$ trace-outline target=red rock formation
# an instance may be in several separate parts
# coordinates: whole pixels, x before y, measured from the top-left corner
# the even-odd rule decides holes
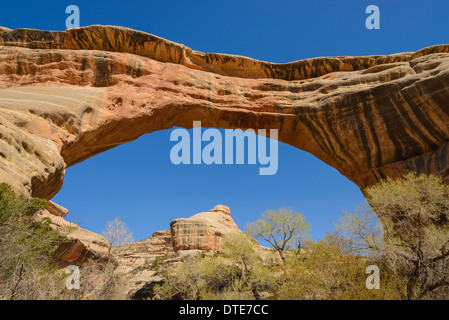
[[[114,255],[118,263],[117,273],[125,280],[125,290],[126,295],[141,290],[146,290],[147,285],[157,283],[162,279],[156,265],[172,266],[184,261],[187,257],[198,254],[199,251],[220,250],[223,244],[223,236],[230,232],[240,231],[230,215],[230,210],[227,206],[217,205],[211,211],[196,214],[188,218],[181,218],[173,220],[170,224],[170,230],[165,230],[156,232],[149,238],[118,247],[114,247]],[[263,253],[268,248],[258,247]]]
[[[19,192],[49,199],[57,193],[63,182],[65,168],[108,149],[135,139],[143,134],[176,126],[191,128],[194,120],[202,121],[202,127],[269,129],[279,129],[279,140],[311,153],[338,170],[362,189],[388,176],[395,177],[411,170],[429,173],[441,173],[449,182],[449,45],[433,46],[416,52],[382,56],[315,58],[284,64],[269,63],[238,56],[199,52],[149,34],[120,27],[93,26],[57,32],[25,29],[13,30],[0,27],[0,181],[8,182]]]
[[[173,220],[170,224],[173,245],[174,251],[189,250],[221,250],[223,243],[223,236],[228,233],[236,231],[240,231],[238,227],[230,216],[230,209],[226,206],[218,205],[208,212],[199,213],[186,219],[182,218]]]
[[[145,239],[114,248],[114,253],[119,257],[119,261],[125,268],[136,264],[134,260],[142,261],[168,255],[174,256],[175,253],[188,250],[222,250],[223,236],[230,232],[241,231],[230,216],[230,210],[227,206],[217,205],[208,212],[199,213],[187,218],[174,219],[170,224],[170,230],[155,231],[150,238]],[[109,246],[104,236],[84,229],[63,219],[62,215],[56,215],[49,210],[45,210],[37,216],[37,222],[47,217],[51,221],[50,226],[58,230],[71,241],[66,242],[61,245],[55,254],[60,261],[70,264],[74,263],[81,264],[85,262],[90,258],[106,260]],[[67,214],[67,210],[53,203],[51,207],[56,207]]]
[[[50,227],[59,230],[64,237],[66,237],[69,241],[62,242],[61,244],[55,253],[55,257],[61,262],[68,264],[81,264],[85,262],[90,258],[98,260],[105,260],[107,257],[109,245],[106,239],[102,236],[91,231],[80,228],[79,226],[63,219],[63,217],[55,215],[49,211],[45,210],[36,216],[36,220],[39,221],[46,218],[51,220]]]
[[[132,243],[123,247],[128,249],[120,251],[122,255],[127,253],[123,252],[136,253],[146,253],[154,255],[162,255],[169,252],[174,252],[173,247],[171,231],[169,230],[163,230],[152,233],[152,237]]]

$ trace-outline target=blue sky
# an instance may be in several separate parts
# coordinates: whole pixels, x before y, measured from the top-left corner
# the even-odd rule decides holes
[[[0,25],[14,29],[24,27],[51,30],[65,30],[65,8],[72,3],[80,8],[82,26],[96,24],[124,26],[148,32],[202,51],[236,54],[273,62],[286,62],[312,57],[325,56],[388,54],[407,51],[415,51],[427,46],[449,42],[449,0],[416,1],[380,0],[303,1],[299,0],[255,1],[233,0],[147,1],[10,1],[4,4],[0,13]],[[225,204],[231,208],[232,217],[242,229],[247,222],[257,220],[265,210],[286,206],[303,213],[312,224],[312,238],[317,239],[333,228],[332,222],[342,215],[342,209],[353,209],[364,199],[358,187],[330,167],[308,154],[285,144],[279,143],[279,170],[275,176],[258,176],[259,165],[173,165],[170,161],[170,149],[175,143],[169,140],[171,129],[146,135],[133,142],[117,147],[67,169],[66,177],[62,191],[52,199],[70,210],[67,220],[82,223],[82,227],[100,233],[107,221],[119,216],[127,223],[136,240],[148,237],[155,231],[168,228],[171,220],[180,217],[187,217],[199,212],[207,211],[217,204]],[[365,26],[365,8],[372,3],[380,7],[380,30],[367,30]]]

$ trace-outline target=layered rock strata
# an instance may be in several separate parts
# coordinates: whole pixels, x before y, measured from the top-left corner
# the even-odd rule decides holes
[[[259,61],[249,58],[225,54],[203,53],[149,34],[121,27],[91,26],[63,31],[48,31],[0,28],[0,181],[9,183],[19,193],[50,199],[61,189],[66,168],[108,149],[133,140],[146,133],[178,126],[191,128],[193,121],[202,121],[202,127],[253,129],[279,129],[279,140],[311,153],[336,169],[362,189],[386,177],[397,177],[411,170],[420,172],[441,174],[449,182],[449,45],[438,45],[413,52],[374,56],[313,58],[282,64]]]

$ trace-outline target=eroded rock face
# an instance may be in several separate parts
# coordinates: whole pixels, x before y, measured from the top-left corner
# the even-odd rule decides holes
[[[153,297],[153,288],[163,280],[162,271],[177,265],[194,256],[207,254],[208,251],[215,250],[220,251],[223,247],[223,237],[227,234],[241,231],[231,218],[229,206],[217,205],[208,212],[199,213],[187,218],[181,218],[173,220],[169,230],[165,230],[154,232],[151,237],[124,245],[112,248],[112,256],[113,262],[116,267],[115,272],[121,280],[120,296],[135,299],[144,299]],[[56,256],[61,264],[65,266],[71,264],[81,265],[91,259],[107,261],[108,256],[108,242],[103,236],[87,230],[82,229],[78,226],[65,220],[60,214],[56,215],[47,210],[45,210],[36,216],[36,220],[51,219],[50,227],[57,229],[72,241],[62,243],[57,251]],[[279,258],[276,252],[269,248],[260,246],[256,240],[252,239],[262,258],[267,261],[277,261]],[[93,283],[93,288],[101,288],[103,278],[99,275]],[[52,210],[52,212],[65,212],[68,210],[52,202],[52,206],[58,208],[58,211]]]
[[[189,250],[221,250],[223,243],[223,236],[228,233],[235,231],[239,231],[238,227],[230,216],[230,209],[226,206],[218,205],[208,212],[199,213],[189,218],[182,218],[173,220],[170,225],[174,251]]]
[[[159,269],[175,265],[184,261],[187,257],[196,255],[201,252],[213,250],[221,250],[223,245],[223,237],[227,234],[233,232],[241,232],[231,217],[229,207],[222,205],[217,205],[208,212],[199,213],[187,218],[174,219],[170,224],[170,230],[156,231],[151,237],[119,247],[115,247],[113,251],[118,263],[117,272],[123,277],[125,285],[124,291],[125,295],[136,297],[142,295],[152,295],[147,291],[152,291],[153,285],[163,280]],[[262,251],[267,248],[259,247]]]
[[[25,29],[13,30],[0,27],[0,181],[9,183],[20,193],[49,199],[57,193],[63,182],[65,168],[113,147],[134,140],[143,134],[176,126],[191,128],[193,121],[201,121],[203,127],[254,129],[279,129],[279,140],[311,153],[335,168],[362,189],[388,176],[397,177],[411,170],[428,173],[441,173],[449,182],[449,45],[438,45],[415,52],[381,56],[316,58],[281,64],[270,63],[239,56],[199,52],[149,34],[121,27],[93,26],[57,32]]]
[[[157,257],[169,257],[174,258],[183,251],[200,251],[221,250],[223,245],[223,237],[230,232],[239,232],[240,230],[231,217],[229,207],[222,205],[217,205],[208,212],[199,213],[187,218],[174,219],[170,224],[170,229],[154,232],[152,237],[114,248],[114,254],[119,257],[119,270],[126,273],[131,271],[134,267],[140,263],[144,264],[145,260],[153,260]],[[91,258],[98,260],[107,260],[109,244],[103,236],[81,228],[77,225],[67,221],[63,218],[63,214],[67,214],[68,210],[50,201],[50,207],[37,215],[36,220],[40,221],[47,218],[51,221],[50,226],[58,230],[71,241],[61,244],[55,255],[61,262],[82,264]],[[179,256],[174,261],[181,261]]]
[[[90,259],[99,260],[106,260],[107,258],[109,245],[106,239],[102,236],[91,231],[84,229],[73,223],[67,221],[61,216],[55,215],[47,209],[36,216],[36,220],[40,221],[44,219],[51,219],[50,227],[59,230],[63,236],[69,239],[71,241],[62,242],[61,244],[55,253],[55,257],[63,264],[82,264]],[[60,206],[59,205],[60,209],[65,209]]]

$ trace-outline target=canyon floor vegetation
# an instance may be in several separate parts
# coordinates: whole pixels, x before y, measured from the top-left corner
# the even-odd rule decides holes
[[[162,266],[159,260],[154,262],[162,279],[145,298],[169,300],[282,299],[402,299],[413,300],[449,298],[449,187],[439,176],[410,173],[401,178],[384,180],[365,190],[367,202],[347,213],[335,223],[335,230],[328,232],[324,238],[317,241],[310,240],[310,225],[302,214],[289,208],[266,211],[259,220],[248,224],[243,232],[238,231],[224,235],[222,250],[203,251],[185,257],[182,263]],[[83,284],[75,290],[67,290],[65,266],[53,256],[61,244],[70,240],[64,237],[64,232],[50,227],[50,222],[45,220],[37,222],[34,216],[47,207],[47,201],[35,198],[26,199],[16,195],[7,184],[0,184],[0,299],[125,299],[121,294],[122,279],[114,271],[118,264],[114,257],[114,247],[130,242],[131,234],[118,218],[108,223],[104,233],[109,245],[108,256],[101,261],[91,260],[79,266],[84,278]],[[373,265],[379,274],[377,286],[373,288],[368,286]],[[268,247],[261,247],[255,239],[259,241]]]

